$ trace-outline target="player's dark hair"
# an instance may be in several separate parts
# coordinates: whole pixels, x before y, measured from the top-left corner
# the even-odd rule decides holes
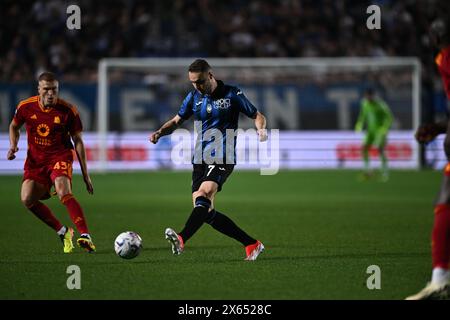
[[[188,71],[191,72],[199,72],[201,73],[206,72],[211,70],[211,68],[207,61],[203,59],[196,59],[189,67]]]
[[[54,73],[50,72],[44,72],[38,76],[38,81],[49,81],[49,82],[53,81],[57,81],[56,75]]]

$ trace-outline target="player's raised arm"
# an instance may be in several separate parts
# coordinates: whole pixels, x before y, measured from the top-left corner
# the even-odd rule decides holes
[[[94,190],[93,191],[93,186],[89,175],[88,173],[86,157],[86,153],[83,140],[81,131],[71,135],[72,139],[74,143],[75,150],[78,158],[86,187],[89,194],[93,194]]]
[[[21,126],[17,124],[15,120],[13,119],[10,124],[9,129],[10,148],[9,149],[7,154],[7,158],[8,160],[12,160],[16,158],[15,153],[19,150],[18,148],[18,144],[20,136],[20,128]]]
[[[268,137],[267,135],[266,124],[266,119],[264,115],[258,111],[256,114],[255,122],[255,126],[257,130],[258,135],[260,140],[260,142],[266,141]]]
[[[182,118],[177,114],[177,115],[165,123],[163,124],[161,128],[150,135],[149,140],[151,142],[155,144],[157,143],[160,137],[167,135],[169,135],[177,128],[183,123],[184,119]]]

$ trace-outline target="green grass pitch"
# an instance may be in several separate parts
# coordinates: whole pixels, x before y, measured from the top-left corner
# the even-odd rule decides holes
[[[266,250],[256,262],[244,262],[244,251],[239,243],[218,233],[206,224],[187,244],[185,253],[177,257],[173,256],[163,236],[164,229],[169,226],[179,231],[191,211],[190,172],[163,172],[92,175],[96,195],[89,196],[79,175],[74,177],[74,193],[82,205],[98,251],[89,255],[77,248],[73,254],[63,254],[61,244],[55,233],[22,207],[19,197],[21,180],[20,176],[0,176],[1,221],[0,226],[0,299],[273,299],[402,299],[422,288],[429,279],[431,271],[430,236],[433,219],[433,203],[441,178],[440,172],[426,171],[393,171],[389,182],[357,182],[357,171],[284,171],[274,176],[262,176],[257,172],[235,171],[215,200],[216,208],[231,217],[238,225],[265,244]],[[144,240],[144,250],[134,260],[122,260],[114,254],[113,243],[116,235],[125,230],[137,231]],[[381,290],[370,290],[366,287],[367,269],[372,264],[381,268]],[[66,268],[77,264],[81,269],[81,290],[68,290]],[[63,223],[70,223],[68,215],[57,198],[46,201]]]

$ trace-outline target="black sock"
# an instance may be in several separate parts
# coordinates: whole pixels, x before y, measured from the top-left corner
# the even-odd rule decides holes
[[[208,215],[208,212],[211,204],[210,200],[205,197],[201,196],[196,198],[195,202],[195,206],[183,229],[179,234],[182,238],[184,243],[188,241],[202,225],[205,221]]]
[[[212,226],[216,230],[240,242],[245,246],[247,246],[256,243],[257,240],[251,237],[245,232],[241,229],[229,218],[216,210],[212,210],[208,215],[208,219],[206,222]]]

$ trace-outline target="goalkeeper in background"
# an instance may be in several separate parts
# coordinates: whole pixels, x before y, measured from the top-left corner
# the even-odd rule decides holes
[[[358,119],[355,126],[355,132],[361,132],[366,123],[366,136],[365,136],[362,148],[365,170],[363,177],[368,178],[371,176],[369,160],[369,151],[372,145],[378,149],[382,166],[381,169],[381,181],[388,181],[388,170],[387,159],[384,150],[387,139],[387,134],[393,120],[392,114],[387,104],[381,99],[375,96],[373,88],[367,88],[364,93],[364,97],[361,101],[361,107]]]

